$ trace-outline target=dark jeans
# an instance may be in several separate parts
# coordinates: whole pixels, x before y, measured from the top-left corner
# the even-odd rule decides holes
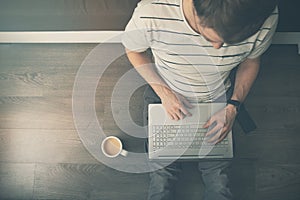
[[[228,187],[228,178],[225,172],[229,165],[230,165],[230,161],[199,161],[198,164],[198,170],[202,173],[202,177],[205,187],[204,200],[228,200],[232,199],[232,195]],[[181,171],[181,162],[174,162],[166,167],[156,171],[150,173],[150,183],[148,195],[148,200],[174,200],[174,186],[177,180],[178,180],[178,176]],[[161,103],[160,99],[155,93],[150,86],[146,90],[144,96],[144,122],[147,122],[148,114],[148,105],[155,103]],[[163,163],[161,161],[157,161],[156,165],[160,165]]]

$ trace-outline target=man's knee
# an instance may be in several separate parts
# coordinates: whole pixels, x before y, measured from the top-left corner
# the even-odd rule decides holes
[[[173,187],[174,183],[178,180],[179,173],[181,172],[181,167],[176,164],[172,163],[174,164],[171,166],[167,166],[166,168],[160,169],[156,171],[150,173],[150,180],[152,184],[153,187],[154,185],[161,188],[161,189]]]

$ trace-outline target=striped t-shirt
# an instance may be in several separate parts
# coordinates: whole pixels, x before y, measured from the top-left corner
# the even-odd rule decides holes
[[[182,0],[142,0],[138,5],[134,12],[132,17],[127,26],[122,41],[123,45],[129,50],[137,52],[143,52],[150,48],[153,54],[157,71],[171,89],[189,98],[197,97],[197,101],[209,102],[225,94],[230,86],[229,75],[231,70],[242,62],[247,58],[254,58],[258,57],[268,48],[271,43],[271,39],[275,31],[278,19],[278,13],[277,8],[268,18],[258,32],[246,40],[242,42],[234,44],[224,44],[220,49],[216,49],[199,34],[192,29],[185,18],[183,12]]]

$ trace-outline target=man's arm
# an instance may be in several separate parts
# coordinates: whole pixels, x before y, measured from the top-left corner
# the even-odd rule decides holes
[[[236,75],[234,89],[231,99],[236,100],[243,102],[248,94],[257,76],[260,66],[260,57],[253,59],[247,59],[241,63],[237,70]],[[210,127],[215,121],[216,125],[206,135],[213,137],[208,140],[209,142],[218,143],[222,141],[226,137],[228,133],[232,128],[237,112],[235,106],[228,104],[224,109],[220,111],[216,114],[212,116],[204,126],[206,128]]]
[[[151,59],[145,52],[136,52],[126,49],[127,57],[128,55],[129,60],[138,72],[146,81],[153,89],[160,98],[164,107],[169,115],[171,119],[177,120],[182,119],[186,116],[189,116],[190,114],[186,108],[191,106],[187,100],[183,96],[172,91],[169,87],[156,71]]]
[[[247,59],[243,62],[240,65],[237,70],[235,81],[234,89],[232,97],[233,100],[237,100],[243,103],[250,90],[257,76],[260,66],[260,57],[257,58],[253,59]]]

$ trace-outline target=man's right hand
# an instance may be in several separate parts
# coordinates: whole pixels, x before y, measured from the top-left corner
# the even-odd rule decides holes
[[[176,120],[182,119],[186,116],[191,116],[190,112],[188,112],[187,108],[191,108],[193,107],[182,95],[178,94],[171,90],[165,82],[159,75],[156,70],[154,64],[149,56],[146,52],[136,52],[126,49],[127,56],[132,64],[138,72],[146,81],[153,89],[160,98],[164,107],[168,114],[171,119]]]
[[[191,116],[191,113],[186,109],[189,108],[193,108],[193,105],[183,96],[177,93],[166,87],[164,87],[163,92],[160,96],[162,103],[162,104],[166,110],[170,118],[170,119],[178,121],[178,120],[182,119],[187,116]]]

